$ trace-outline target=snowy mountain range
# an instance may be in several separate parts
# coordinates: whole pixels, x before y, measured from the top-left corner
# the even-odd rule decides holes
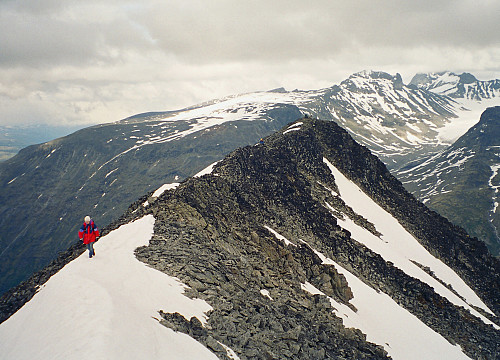
[[[500,222],[500,215],[497,210],[500,199],[498,194],[500,186],[500,106],[487,109],[483,114],[479,122],[447,149],[427,159],[413,163],[399,170],[396,175],[405,185],[408,190],[427,205],[448,218],[453,222],[467,229],[470,234],[486,241],[493,254],[500,254],[500,240],[499,236]]]
[[[499,97],[500,92],[500,79],[485,81],[480,81],[473,75],[469,73],[462,73],[460,76],[452,72],[441,72],[439,73],[417,74],[412,79],[409,84],[435,93],[458,99],[464,99],[480,101]]]
[[[4,292],[47,264],[75,241],[76,232],[84,215],[91,213],[99,225],[108,224],[125,211],[128,205],[144,194],[152,191],[164,183],[179,182],[218,160],[237,147],[253,143],[306,114],[311,117],[335,121],[343,127],[358,141],[382,159],[390,169],[394,170],[446,148],[476,122],[486,103],[494,102],[497,98],[478,101],[460,100],[411,85],[404,85],[400,76],[381,72],[365,71],[353,75],[339,84],[325,89],[305,91],[287,91],[283,89],[232,96],[176,111],[141,114],[118,122],[87,128],[62,138],[22,150],[17,156],[0,164],[0,247],[0,293]]]
[[[103,236],[95,246],[97,256],[89,259],[83,248],[74,247],[60,257],[64,262],[51,265],[62,269],[53,275],[50,267],[6,294],[0,301],[0,328],[0,356],[11,359],[84,359],[90,356],[103,358],[236,359],[490,359],[498,358],[500,261],[489,254],[484,244],[418,202],[368,149],[356,143],[351,136],[334,122],[303,119],[282,128],[259,145],[242,147],[198,175],[179,184],[165,185],[135,201],[122,218],[103,231]]]

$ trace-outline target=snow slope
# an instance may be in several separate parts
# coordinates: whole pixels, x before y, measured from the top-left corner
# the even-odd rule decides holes
[[[320,294],[328,297],[337,316],[342,318],[344,326],[359,329],[367,336],[367,340],[383,347],[394,360],[447,360],[470,359],[461,350],[460,346],[450,344],[447,340],[424,324],[421,320],[402,307],[386,294],[375,290],[338,264],[310,246],[305,242],[299,239],[316,253],[325,265],[333,265],[340,274],[344,275],[353,293],[353,298],[349,302],[355,307],[356,311],[326,295],[311,284],[307,282],[301,285],[302,289],[312,294]],[[276,237],[287,245],[298,246],[268,226],[264,227]],[[405,324],[404,331],[401,331],[401,324]]]
[[[494,314],[481,300],[469,286],[450,268],[432,255],[390,214],[383,209],[367,196],[358,186],[348,179],[334,166],[325,158],[324,161],[332,172],[342,198],[355,212],[370,221],[383,236],[377,237],[367,230],[359,226],[346,216],[338,219],[338,225],[351,232],[352,238],[365,245],[373,251],[381,255],[385,260],[389,261],[409,275],[430,285],[437,293],[446,298],[455,305],[464,307],[487,324],[492,324],[495,328],[500,329],[500,327],[495,324],[475,310],[472,306],[478,307],[491,314]],[[429,267],[440,281],[431,276],[414,263]],[[441,282],[450,285],[454,291],[445,286]]]
[[[420,320],[398,304],[384,292],[378,292],[366,284],[354,275],[330,259],[317,252],[324,264],[334,265],[337,271],[345,277],[353,293],[353,299],[349,302],[357,308],[356,312],[344,304],[339,303],[329,296],[329,299],[336,315],[342,318],[344,326],[357,328],[367,335],[367,340],[382,346],[394,360],[412,360],[448,360],[470,359],[461,350],[460,346],[451,344],[439,334],[428,327]],[[312,294],[323,294],[311,284],[307,283],[303,285],[303,289]],[[401,331],[401,324],[404,324],[404,331]]]
[[[66,266],[49,280],[29,302],[9,319],[0,325],[0,359],[51,359],[75,360],[80,359],[218,359],[215,355],[188,335],[177,333],[159,324],[156,318],[159,310],[182,313],[188,319],[194,316],[204,323],[206,317],[204,313],[212,309],[207,303],[198,299],[192,300],[183,295],[185,286],[177,279],[150,268],[135,258],[134,251],[137,247],[147,245],[153,233],[154,219],[151,214],[137,221],[124,225],[100,239],[95,245],[96,257],[89,259],[87,251]]]

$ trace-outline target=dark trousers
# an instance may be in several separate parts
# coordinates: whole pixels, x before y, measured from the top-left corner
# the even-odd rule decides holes
[[[90,243],[86,245],[88,250],[89,250],[89,258],[91,258],[94,254],[95,256],[95,253],[93,247],[93,242]]]

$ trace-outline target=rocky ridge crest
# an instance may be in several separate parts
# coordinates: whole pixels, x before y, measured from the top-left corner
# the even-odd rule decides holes
[[[324,264],[312,248],[317,249],[354,274],[371,287],[383,292],[453,344],[459,344],[467,355],[473,358],[494,359],[497,354],[497,331],[437,294],[427,284],[410,277],[377,254],[352,239],[350,233],[338,226],[333,213],[342,213],[372,232],[377,232],[367,220],[355,214],[333,191],[338,190],[334,179],[324,162],[326,158],[389,212],[433,254],[454,269],[497,315],[492,320],[498,322],[500,307],[498,296],[500,272],[499,262],[490,256],[484,245],[415,200],[368,149],[356,143],[348,133],[333,122],[302,119],[299,131],[281,131],[265,139],[264,145],[241,147],[215,166],[212,174],[186,180],[175,190],[166,192],[155,200],[148,195],[136,202],[112,228],[151,213],[156,219],[154,235],[148,246],[136,250],[137,258],[158,270],[177,277],[188,286],[187,296],[205,299],[213,308],[204,328],[198,321],[158,310],[163,325],[194,337],[223,359],[229,358],[223,344],[234,350],[241,359],[339,359],[388,358],[384,349],[368,342],[359,330],[345,328],[325,295],[309,295],[300,285],[308,282],[338,302],[351,307],[352,292],[345,279],[333,266]],[[294,244],[288,245],[279,240],[269,229],[281,234]],[[327,199],[334,209],[330,210],[323,205]]]
[[[383,350],[366,343],[363,335],[352,329],[345,329],[331,313],[332,309],[321,295],[309,296],[299,286],[307,281],[339,302],[349,305],[352,294],[343,277],[331,266],[323,264],[311,248],[317,249],[340,264],[372,287],[388,294],[398,303],[452,343],[457,343],[473,358],[495,358],[497,349],[495,343],[499,332],[472,318],[468,312],[453,305],[433,291],[428,285],[410,277],[375,253],[351,239],[349,232],[339,227],[330,211],[322,205],[327,199],[338,213],[349,214],[364,227],[376,231],[366,219],[355,217],[352,210],[338,197],[334,197],[330,190],[337,190],[334,180],[323,162],[323,157],[328,158],[417,237],[426,248],[460,274],[498,315],[499,263],[491,257],[483,244],[415,200],[387,170],[385,166],[364,147],[357,144],[343,129],[331,122],[303,119],[300,131],[279,132],[266,139],[265,144],[238,149],[218,164],[210,175],[187,181],[174,191],[166,193],[144,211],[151,211],[157,220],[153,239],[149,246],[137,250],[137,257],[157,269],[178,277],[190,287],[188,295],[206,300],[215,308],[209,315],[208,326],[201,334],[194,320],[182,319],[177,315],[161,313],[164,325],[190,334],[210,347],[214,339],[230,346],[238,354],[247,358],[378,358],[385,357]],[[296,245],[286,245],[275,237],[265,226],[273,229]],[[262,289],[268,290],[271,300],[260,294]]]

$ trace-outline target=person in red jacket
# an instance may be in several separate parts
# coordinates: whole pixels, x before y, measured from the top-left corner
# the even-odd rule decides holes
[[[86,216],[83,224],[79,231],[79,237],[87,247],[89,251],[89,258],[93,258],[91,257],[96,255],[93,247],[93,244],[99,236],[99,232],[97,227],[94,222],[90,217],[91,216]]]

